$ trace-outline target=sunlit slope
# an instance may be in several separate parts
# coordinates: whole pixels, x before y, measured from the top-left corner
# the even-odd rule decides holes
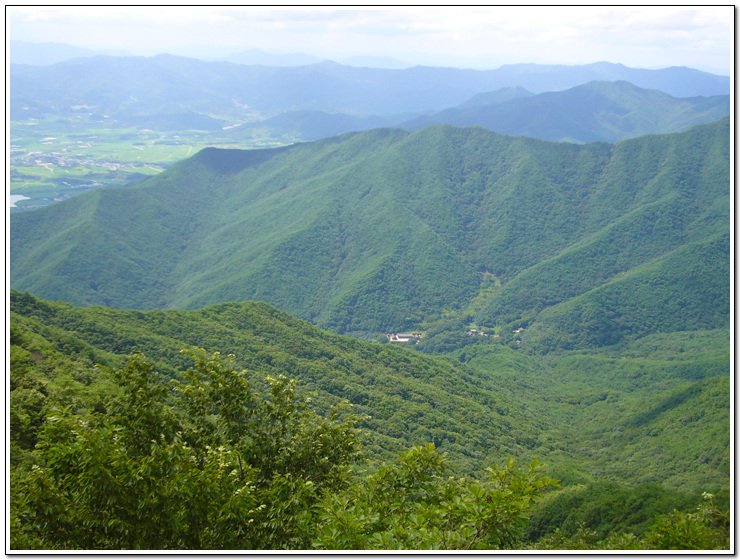
[[[28,367],[40,368],[39,375],[52,379],[55,389],[63,376],[69,377],[67,392],[82,391],[96,379],[94,364],[99,363],[109,367],[122,367],[129,354],[142,351],[165,377],[179,377],[192,363],[180,350],[194,346],[235,356],[237,367],[247,369],[250,381],[259,386],[267,376],[284,375],[298,380],[302,391],[316,391],[315,405],[324,411],[343,398],[354,404],[354,412],[367,418],[361,423],[368,459],[386,459],[412,445],[433,442],[443,451],[449,452],[456,469],[470,473],[485,468],[489,462],[500,462],[509,456],[534,457],[540,435],[551,423],[545,410],[519,394],[515,383],[503,384],[486,372],[477,372],[460,363],[419,354],[391,345],[373,344],[327,332],[260,302],[228,303],[191,311],[128,311],[102,307],[83,308],[40,300],[26,293],[11,291],[11,321],[15,338],[25,338],[25,352],[18,353]],[[56,370],[54,365],[71,361],[77,366],[61,365]],[[36,336],[43,339],[32,345],[29,341]]]
[[[721,234],[704,242],[688,244],[654,261],[640,266],[622,276],[560,304],[548,308],[541,313],[523,338],[539,351],[544,352],[548,349],[580,349],[611,345],[626,339],[631,340],[657,332],[671,332],[699,329],[729,328],[730,293],[728,281],[730,266],[730,236]]]
[[[550,473],[567,485],[604,479],[631,484],[650,482],[694,493],[728,487],[729,478],[729,368],[729,329],[650,335],[616,349],[535,357],[500,345],[469,346],[449,357],[432,357],[387,344],[373,344],[329,333],[260,302],[226,303],[189,311],[128,311],[102,307],[83,308],[45,301],[13,290],[10,295],[12,398],[16,414],[10,419],[20,439],[32,445],[44,418],[54,405],[105,409],[104,397],[110,387],[95,366],[122,367],[130,353],[143,352],[165,378],[178,377],[192,364],[179,350],[195,345],[235,356],[236,366],[248,370],[249,379],[261,388],[266,375],[296,378],[301,389],[317,392],[312,403],[322,411],[342,398],[352,402],[356,413],[369,416],[360,424],[369,460],[387,459],[410,445],[432,442],[449,455],[456,471],[472,473],[509,456],[530,460],[533,456],[546,463]]]
[[[50,209],[14,215],[11,225],[11,285],[48,299],[144,309],[178,307],[193,308],[222,301],[261,300],[335,331],[372,334],[411,328],[446,311],[462,309],[477,296],[485,278],[495,274],[503,288],[478,300],[479,319],[486,324],[503,324],[522,319],[533,325],[542,310],[589,292],[688,244],[704,242],[729,231],[729,118],[682,133],[642,137],[613,145],[599,143],[580,146],[498,135],[481,128],[430,127],[413,133],[380,129],[275,150],[249,151],[207,149],[156,177],[126,188],[83,195]],[[694,274],[714,273],[722,267],[722,252],[712,252],[720,261],[697,260]],[[717,291],[728,284],[726,276],[701,288],[712,292],[700,298],[719,301]],[[704,328],[689,319],[681,329]]]

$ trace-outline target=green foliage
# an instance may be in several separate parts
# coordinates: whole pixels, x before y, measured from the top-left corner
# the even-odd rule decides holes
[[[73,406],[76,411],[109,411],[117,386],[95,372],[95,361],[120,370],[127,354],[143,351],[162,374],[185,383],[190,361],[178,349],[199,344],[240,356],[235,367],[262,374],[248,376],[248,382],[263,391],[270,391],[265,376],[295,378],[308,390],[316,393],[314,405],[325,415],[342,399],[351,402],[362,419],[366,455],[373,460],[391,460],[400,450],[429,441],[448,454],[453,473],[479,476],[487,464],[503,456],[523,458],[534,454],[550,465],[550,474],[570,484],[606,479],[629,484],[658,483],[690,493],[727,487],[729,472],[729,332],[722,330],[654,335],[606,351],[543,357],[527,355],[498,344],[471,344],[447,359],[429,357],[405,348],[367,343],[327,333],[262,304],[224,304],[197,311],[137,312],[98,308],[81,308],[39,300],[26,294],[11,292],[12,339],[11,356],[25,356],[11,372],[11,379],[32,378],[34,391],[46,390],[45,404],[26,398],[11,398],[11,426],[27,426],[10,436],[12,445],[22,445],[11,459],[20,462],[35,442],[37,428],[52,406]],[[20,390],[13,380],[12,395]]]
[[[508,387],[541,413],[547,411],[548,430],[538,436],[537,454],[551,466],[551,475],[563,480],[565,484],[585,484],[602,479],[631,484],[656,483],[691,494],[728,486],[730,473],[730,337],[727,329],[654,335],[607,349],[561,355],[533,356],[497,345],[470,345],[453,354],[475,370],[489,372],[501,387]]]
[[[261,303],[222,304],[195,311],[138,312],[101,308],[78,308],[67,304],[51,303],[13,291],[10,298],[14,320],[30,331],[44,332],[49,340],[64,340],[68,350],[108,357],[106,363],[120,369],[127,355],[138,352],[145,354],[162,374],[184,383],[188,381],[189,360],[179,349],[199,345],[208,349],[238,356],[235,367],[262,374],[250,374],[247,381],[265,391],[270,389],[265,377],[297,379],[305,389],[316,393],[315,404],[324,414],[330,414],[331,407],[345,399],[353,404],[358,415],[364,418],[359,425],[366,433],[367,455],[373,459],[391,460],[403,449],[429,441],[448,453],[454,470],[467,474],[480,472],[498,457],[533,454],[538,436],[546,422],[538,411],[516,398],[513,388],[502,387],[495,380],[449,360],[437,359],[391,345],[371,344],[328,333]],[[510,432],[512,425],[529,445],[523,447]]]
[[[556,482],[538,474],[538,463],[534,460],[525,470],[519,470],[511,460],[504,468],[489,467],[487,479],[478,482],[444,476],[444,457],[436,453],[434,446],[430,444],[424,447],[416,447],[402,454],[395,465],[384,466],[361,483],[338,495],[333,495],[320,505],[319,536],[312,542],[315,547],[324,549],[443,550],[499,549],[514,547],[527,520],[530,502],[545,488]]]
[[[164,384],[144,357],[135,354],[122,369],[108,372],[122,390],[111,402],[109,413],[74,414],[70,409],[54,410],[46,419],[30,468],[13,470],[11,504],[11,549],[183,550],[340,548],[345,549],[511,548],[518,540],[533,498],[555,481],[540,475],[537,460],[521,471],[511,461],[502,469],[491,468],[483,483],[444,477],[445,459],[431,444],[402,453],[397,465],[383,466],[365,478],[351,477],[350,465],[358,459],[355,418],[339,408],[324,418],[309,409],[307,398],[296,396],[295,383],[284,378],[270,379],[270,396],[262,397],[252,390],[243,373],[234,370],[231,363],[197,349],[189,352],[196,365],[186,373],[187,383]]]
[[[677,509],[684,515],[694,504],[689,494],[704,488],[724,497],[729,480],[729,377],[729,337],[725,330],[655,335],[598,352],[534,357],[499,344],[471,344],[449,357],[432,358],[404,348],[367,343],[327,333],[263,304],[222,304],[198,311],[136,312],[47,302],[11,291],[11,492],[14,547],[43,549],[59,546],[47,539],[53,532],[69,546],[77,538],[87,546],[150,546],[130,533],[145,515],[158,525],[142,532],[154,547],[309,548],[332,537],[338,546],[431,548],[523,545],[502,543],[523,530],[525,538],[572,539],[581,523],[580,545],[606,547],[625,530],[642,539],[653,516]],[[563,492],[547,492],[540,508],[493,512],[480,499],[496,485],[484,465],[506,456],[538,455],[549,462],[548,475],[563,479]],[[341,400],[353,401],[373,474],[351,476],[359,439]],[[449,455],[444,461],[436,450],[419,448],[392,467],[379,464],[405,447],[428,441]],[[199,341],[244,357],[223,359],[199,350],[179,352]],[[133,492],[148,493],[139,515],[118,504]],[[74,515],[70,502],[79,488],[85,491],[81,512],[97,512],[94,522]],[[508,518],[505,533],[487,533],[481,519]],[[88,464],[107,482],[99,490],[82,470]],[[297,392],[292,376],[315,394],[311,403]],[[145,352],[152,361],[124,358],[130,352]],[[630,489],[605,481],[638,483]],[[104,529],[103,518],[120,519]],[[180,465],[154,465],[164,458]],[[407,508],[393,509],[402,497]],[[529,525],[518,523],[533,512]],[[335,536],[343,522],[348,532]],[[153,512],[162,507],[167,519]],[[159,485],[160,476],[174,481]],[[461,474],[475,474],[464,483]],[[409,483],[413,496],[401,488]]]
[[[669,515],[659,517],[647,533],[644,540],[648,548],[664,550],[690,549],[699,550],[730,550],[730,511],[721,509],[715,504],[712,494],[704,493],[704,503],[700,504],[695,513],[683,513],[676,511]]]
[[[28,470],[14,472],[12,548],[89,549],[235,549],[304,548],[308,541],[302,523],[318,495],[327,490],[340,490],[346,483],[348,465],[357,458],[354,418],[337,411],[328,418],[319,418],[295,392],[294,385],[286,380],[273,380],[270,397],[262,398],[252,393],[241,374],[222,362],[217,354],[210,357],[197,350],[189,384],[178,391],[182,403],[167,404],[169,389],[140,356],[134,356],[123,369],[110,372],[123,391],[108,413],[72,414],[68,408],[49,414],[34,455],[36,464]]]
[[[670,513],[675,510],[685,511],[696,507],[699,498],[680,492],[667,490],[656,484],[642,484],[631,488],[611,482],[601,480],[587,485],[572,485],[559,492],[552,492],[534,508],[531,519],[526,531],[526,540],[537,541],[557,530],[562,535],[575,535],[581,530],[588,530],[600,540],[607,538],[610,534],[630,533],[642,536],[658,515]]]
[[[31,328],[22,320],[10,322],[9,373],[10,405],[10,444],[12,465],[24,464],[30,460],[30,452],[37,443],[39,432],[50,409],[54,407],[69,407],[76,411],[105,410],[104,402],[115,390],[112,384],[98,378],[93,362],[96,358],[103,362],[110,362],[111,356],[103,352],[94,352],[77,338],[71,336],[49,337],[49,332],[42,329]]]
[[[683,513],[676,510],[669,514],[658,516],[643,537],[637,537],[630,533],[613,533],[601,539],[596,531],[580,526],[574,534],[568,535],[558,530],[553,534],[537,542],[534,548],[539,549],[572,550],[658,550],[662,551],[677,550],[730,550],[730,512],[715,505],[712,494],[704,493],[704,503],[700,504],[694,513]]]
[[[523,339],[523,347],[532,347],[535,351],[546,352],[551,349],[582,349],[614,345],[625,339],[636,339],[655,332],[672,332],[686,330],[685,325],[691,325],[691,330],[729,327],[729,292],[727,288],[727,272],[730,267],[729,235],[722,234],[701,243],[688,244],[655,261],[636,268],[628,274],[543,311]]]

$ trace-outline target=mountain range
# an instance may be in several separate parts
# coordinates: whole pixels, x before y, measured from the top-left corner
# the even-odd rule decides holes
[[[387,126],[415,130],[437,124],[449,124],[455,126],[482,126],[498,133],[552,140],[582,143],[598,141],[614,142],[643,135],[675,132],[719,119],[730,112],[730,96],[676,98],[657,90],[645,90],[624,81],[608,82],[594,81],[562,91],[534,94],[518,86],[478,94],[456,107],[408,119],[402,115],[374,116],[359,117],[341,113],[329,113],[318,111],[289,111],[257,122],[247,123],[231,129],[224,134],[227,138],[240,141],[267,136],[287,141],[310,141],[352,131],[360,131]]]
[[[730,113],[730,96],[676,98],[657,90],[644,90],[624,81],[611,82],[595,81],[566,90],[526,96],[522,91],[517,98],[501,101],[494,96],[485,101],[479,95],[460,106],[399,124],[404,129],[417,130],[431,125],[444,123],[456,126],[481,126],[499,133],[520,136],[528,136],[555,141],[593,142],[597,141],[614,142],[646,134],[674,132],[718,119]]]
[[[136,309],[193,308],[222,301],[262,300],[333,331],[371,337],[413,328],[452,312],[498,328],[527,327],[519,343],[532,351],[598,347],[655,333],[727,327],[729,320],[729,116],[676,134],[645,136],[617,143],[569,144],[500,135],[480,128],[429,127],[416,132],[380,129],[270,150],[204,150],[158,175],[125,188],[90,192],[48,208],[11,217],[11,286],[50,299]]]
[[[12,64],[48,65],[76,58],[104,55],[111,56],[134,56],[127,51],[103,50],[95,50],[64,43],[34,42],[11,40],[8,43],[8,61]],[[318,63],[329,59],[304,53],[269,52],[256,48],[225,54],[224,47],[185,47],[186,53],[181,49],[176,52],[181,56],[186,56],[206,61],[223,61],[248,65],[281,66],[298,66]],[[378,68],[407,68],[414,65],[388,56],[364,55],[357,55],[344,58],[336,58],[336,61],[349,66],[360,66]]]
[[[729,78],[686,68],[643,70],[603,62],[579,66],[509,65],[493,70],[468,70],[419,66],[405,69],[360,68],[327,62],[295,67],[250,66],[223,62],[208,62],[170,55],[160,55],[153,57],[117,57],[99,56],[70,60],[47,66],[9,65],[10,117],[19,118],[72,114],[75,107],[86,106],[96,113],[117,117],[191,111],[227,116],[242,115],[245,107],[264,113],[298,110],[314,110],[364,116],[437,111],[462,104],[476,94],[519,85],[534,93],[566,89],[595,80],[624,80],[642,88],[657,89],[676,97],[728,95],[730,87]]]
[[[222,60],[236,64],[251,65],[259,65],[275,67],[283,67],[300,66],[320,63],[324,60],[315,56],[302,53],[270,53],[257,48],[253,48],[240,52],[231,54],[222,58]]]
[[[7,61],[12,64],[43,65],[54,64],[76,58],[83,58],[95,56],[132,56],[129,52],[116,50],[95,50],[63,43],[53,42],[33,42],[10,40],[7,43]]]

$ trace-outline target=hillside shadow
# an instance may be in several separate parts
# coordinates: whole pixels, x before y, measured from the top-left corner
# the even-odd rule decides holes
[[[697,396],[701,392],[702,386],[698,382],[686,388],[672,393],[669,397],[665,399],[652,409],[643,413],[634,416],[626,425],[630,427],[640,427],[654,420],[666,412],[679,406],[693,397]]]
[[[223,149],[210,147],[202,149],[194,158],[215,171],[222,174],[235,174],[247,168],[262,164],[292,148],[294,146],[284,146],[282,147],[267,149]]]

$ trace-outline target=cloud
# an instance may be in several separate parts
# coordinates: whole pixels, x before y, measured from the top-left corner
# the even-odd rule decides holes
[[[169,49],[194,43],[278,50],[350,54],[388,54],[402,57],[405,52],[425,53],[430,56],[477,56],[507,60],[512,62],[530,60],[570,63],[610,60],[632,65],[681,65],[701,61],[710,65],[730,65],[733,34],[733,7],[629,6],[515,6],[465,7],[437,6],[304,8],[300,7],[112,6],[43,7],[17,6],[8,8],[7,37],[14,39],[64,42],[93,48],[146,49]]]

